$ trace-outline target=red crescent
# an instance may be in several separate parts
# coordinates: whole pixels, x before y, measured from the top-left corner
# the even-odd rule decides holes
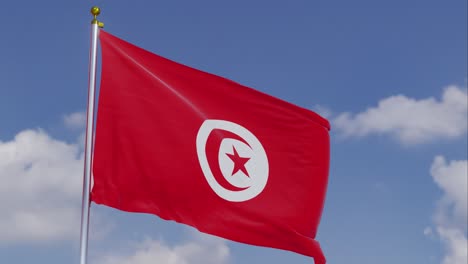
[[[241,188],[234,186],[227,181],[224,177],[219,166],[218,157],[219,152],[222,140],[226,138],[230,138],[233,139],[238,140],[244,143],[248,146],[251,147],[245,140],[236,134],[232,133],[232,132],[220,129],[213,129],[209,135],[206,144],[205,149],[208,163],[214,177],[219,184],[224,188],[231,191],[241,191],[249,188],[250,187]]]

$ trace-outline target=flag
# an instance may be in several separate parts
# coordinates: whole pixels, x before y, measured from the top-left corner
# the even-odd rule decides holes
[[[329,169],[329,122],[313,112],[223,78],[185,66],[151,53],[101,30],[102,70],[96,129],[93,168],[94,185],[91,193],[92,201],[124,211],[154,214],[163,219],[184,223],[206,233],[243,243],[287,250],[313,257],[318,264],[326,263],[318,242],[315,239],[324,203]]]

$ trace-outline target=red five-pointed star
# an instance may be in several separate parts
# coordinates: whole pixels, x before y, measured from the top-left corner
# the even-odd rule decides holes
[[[245,165],[250,159],[251,158],[244,157],[240,157],[237,151],[233,145],[233,154],[226,153],[227,156],[233,161],[234,165],[233,171],[232,172],[232,176],[240,170],[241,171],[247,176],[250,177],[247,170],[246,171]]]

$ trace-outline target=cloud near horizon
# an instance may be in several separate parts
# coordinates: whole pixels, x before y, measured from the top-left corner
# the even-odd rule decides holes
[[[445,255],[442,264],[464,264],[468,263],[468,252],[467,228],[468,192],[467,188],[468,182],[468,160],[453,161],[447,162],[443,156],[436,156],[433,162],[430,170],[433,180],[443,192],[443,195],[437,203],[434,218],[435,230],[439,238],[445,246]]]
[[[230,250],[226,244],[225,240],[211,236],[197,233],[192,240],[172,247],[161,241],[151,239],[147,239],[131,246],[133,252],[120,253],[112,252],[98,257],[97,261],[91,263],[100,264],[152,264],[156,263],[173,264],[226,264],[229,262]]]
[[[332,120],[333,126],[346,137],[360,137],[372,134],[386,134],[394,136],[401,142],[405,144],[418,144],[428,142],[439,139],[449,139],[461,137],[466,134],[468,125],[467,117],[468,105],[467,89],[453,85],[445,88],[440,100],[431,97],[424,99],[415,99],[402,95],[397,95],[386,98],[379,101],[377,106],[368,108],[362,112],[354,114],[348,112],[340,114]]]
[[[20,132],[10,141],[4,142],[0,141],[0,195],[0,243],[38,242],[64,240],[78,237],[80,222],[80,210],[83,162],[83,156],[78,144],[71,144],[51,138],[47,133],[41,130],[25,130]]]

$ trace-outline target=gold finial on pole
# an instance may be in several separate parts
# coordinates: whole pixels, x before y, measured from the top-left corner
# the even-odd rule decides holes
[[[105,27],[104,26],[104,23],[97,20],[97,16],[99,15],[101,11],[99,7],[95,6],[93,6],[90,11],[94,18],[93,19],[91,22],[91,24],[96,24],[101,28]]]
[[[100,8],[96,6],[93,6],[91,9],[91,15],[92,13],[95,17],[99,15],[100,13]]]

